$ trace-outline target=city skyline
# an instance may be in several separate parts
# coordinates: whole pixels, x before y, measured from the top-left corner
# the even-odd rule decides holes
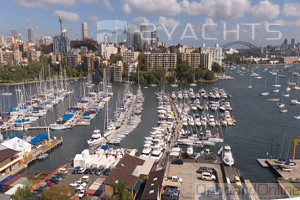
[[[141,23],[153,23],[156,27],[157,34],[161,42],[165,42],[169,45],[178,43],[185,44],[189,46],[200,46],[204,43],[208,45],[213,45],[216,43],[223,44],[229,41],[233,41],[237,40],[236,33],[228,33],[228,37],[224,41],[224,24],[226,24],[228,31],[236,30],[239,23],[239,28],[240,40],[247,41],[259,46],[269,44],[281,44],[285,38],[295,38],[297,44],[300,40],[299,36],[296,34],[300,24],[300,15],[296,12],[300,5],[296,0],[292,0],[288,2],[282,2],[267,0],[262,1],[258,0],[230,0],[225,3],[220,0],[214,0],[210,1],[206,0],[197,1],[183,0],[168,0],[161,3],[156,0],[142,0],[138,1],[128,0],[119,1],[101,0],[68,0],[61,2],[56,0],[32,1],[27,0],[23,1],[17,0],[12,1],[3,1],[2,11],[4,18],[0,26],[0,35],[5,36],[10,33],[12,28],[18,28],[18,33],[22,34],[24,41],[27,37],[28,27],[32,26],[34,30],[34,39],[39,38],[42,36],[49,36],[53,37],[60,34],[60,29],[58,19],[59,14],[63,17],[63,28],[67,28],[70,40],[82,38],[81,23],[87,22],[88,37],[97,40],[97,22],[100,20],[123,20],[128,22],[131,26],[131,32],[139,31]],[[281,32],[282,38],[275,40],[268,40],[265,38],[275,37],[276,33],[268,33],[266,24],[272,24],[271,30]],[[172,28],[176,27],[171,39],[169,38],[162,24],[164,24],[166,29],[171,32]],[[250,24],[255,24],[256,36],[254,40]],[[203,36],[203,24],[208,24],[205,30],[207,35]],[[185,38],[181,40],[182,36],[193,36],[193,30],[196,37]],[[19,14],[15,15],[10,11],[12,9],[16,10]],[[204,38],[217,38],[215,39],[206,39]]]

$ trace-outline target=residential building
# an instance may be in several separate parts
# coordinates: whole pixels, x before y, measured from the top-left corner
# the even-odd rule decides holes
[[[85,22],[81,24],[82,34],[82,40],[84,40],[88,38],[88,33],[87,26],[87,22],[86,24]]]
[[[14,37],[11,35],[7,35],[6,38],[6,45],[10,46],[13,42],[14,44]]]
[[[207,47],[201,48],[201,53],[204,52],[205,52],[209,51],[211,55],[212,63],[216,62],[217,63],[221,66],[222,66],[223,54],[222,48],[218,46],[218,45],[217,43],[215,47]]]
[[[5,50],[7,51],[3,51],[3,61],[5,65],[12,65],[13,63],[14,58],[14,54],[13,51]]]
[[[68,53],[65,58],[66,58],[66,64],[67,66],[71,66],[76,67],[77,65],[81,60],[81,56],[77,54],[73,53],[75,54]]]
[[[33,61],[39,61],[39,59],[41,55],[41,51],[31,50],[33,51],[28,51],[27,54],[28,61],[29,63]]]
[[[184,61],[187,61],[189,64],[193,69],[194,70],[198,68],[200,64],[200,53],[183,53],[181,54],[182,58],[180,58]]]
[[[44,40],[43,40],[39,38],[38,39],[37,37],[36,42],[37,47],[41,47],[44,43]]]
[[[29,26],[28,29],[28,41],[34,42],[34,32],[32,26]]]
[[[136,60],[130,60],[128,63],[128,76],[133,76],[136,71],[138,67],[138,61]]]
[[[120,61],[117,62],[117,63],[113,65],[113,81],[116,82],[121,83],[122,81],[122,76],[124,68],[123,63]]]
[[[110,40],[110,36],[106,33],[104,36],[104,43],[107,44],[108,44]]]
[[[126,63],[130,61],[130,60],[134,60],[138,59],[138,57],[140,53],[141,52],[132,51],[128,50],[126,51],[122,54],[121,55],[123,59],[124,62]]]
[[[18,51],[13,51],[14,57],[14,64],[17,64],[21,62],[22,60],[22,52]]]
[[[147,181],[142,195],[141,200],[160,200],[163,192],[163,189],[164,173],[165,172],[162,168],[162,170],[150,172],[149,177]]]
[[[15,151],[15,150],[8,148],[2,145],[0,145],[0,172],[1,174],[5,174],[11,171],[16,167],[19,166],[21,159],[22,161],[22,156],[19,151]]]
[[[157,32],[156,31],[152,31],[151,34],[151,46],[153,49],[157,47],[158,37],[157,36]]]
[[[52,38],[50,36],[46,36],[45,38],[44,36],[44,44],[46,45],[50,45],[52,42]]]
[[[133,36],[133,45],[136,51],[137,50],[141,50],[142,48],[141,36],[140,33],[136,32],[135,32]]]
[[[3,52],[1,48],[0,49],[0,65],[1,67],[4,63],[3,56]]]
[[[291,64],[299,61],[299,57],[283,57],[282,60],[283,63],[287,64]]]
[[[4,45],[4,37],[2,36],[0,36],[0,46]]]
[[[101,56],[106,59],[110,59],[111,55],[112,54],[116,54],[118,53],[118,49],[113,45],[115,44],[110,44],[100,43],[98,46],[98,55]]]
[[[85,71],[89,71],[94,70],[94,63],[93,56],[90,54],[86,54],[83,59],[83,70]]]
[[[211,53],[210,51],[203,51],[202,53],[201,51],[200,58],[200,64],[204,66],[205,69],[212,70],[212,63],[213,65]]]
[[[12,28],[11,31],[11,35],[15,38],[13,39],[18,39],[18,30],[16,28]]]
[[[58,35],[53,38],[53,49],[54,53],[67,54],[65,53],[69,52],[70,48],[70,42],[68,38],[69,37],[66,37],[62,35]]]
[[[104,189],[103,194],[107,195],[111,197],[113,196],[114,192],[114,190],[113,185],[119,181],[125,182],[125,189],[128,191],[135,197],[138,192],[139,192],[142,182],[147,179],[154,164],[155,160],[151,159],[144,159],[146,160],[133,156],[128,155],[130,154],[125,154],[121,159],[114,169],[111,172],[105,180],[104,183]]]
[[[148,70],[153,70],[155,66],[160,66],[164,68],[165,70],[176,69],[177,65],[177,54],[175,53],[146,53],[145,56],[145,62],[148,68]]]

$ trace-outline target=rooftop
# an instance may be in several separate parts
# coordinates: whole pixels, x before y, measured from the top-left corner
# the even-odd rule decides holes
[[[136,183],[139,178],[139,173],[137,173],[136,168],[137,166],[142,165],[143,165],[145,161],[139,158],[125,154],[123,158],[121,159],[117,165],[111,172],[108,177],[104,181],[106,185],[111,185],[115,184],[118,180],[122,180],[122,182],[126,182],[126,189],[131,190],[133,189]]]
[[[160,170],[158,171],[154,171],[149,174],[149,177],[146,183],[144,191],[141,199],[144,200],[155,200],[159,198],[156,198],[162,194],[159,194],[160,190],[161,189],[164,176],[164,170]]]

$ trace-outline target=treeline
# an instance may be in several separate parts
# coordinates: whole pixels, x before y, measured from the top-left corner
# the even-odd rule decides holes
[[[163,81],[169,83],[178,83],[180,82],[185,83],[189,83],[206,80],[210,81],[215,79],[215,72],[220,74],[224,72],[224,68],[223,68],[217,63],[213,63],[212,67],[212,71],[205,69],[203,65],[199,65],[197,69],[193,70],[187,61],[183,61],[180,59],[178,59],[176,69],[172,71],[168,71],[168,72],[159,66],[155,66],[153,70],[147,70],[147,65],[145,64],[144,55],[140,54],[138,58],[138,68],[139,72],[134,74],[131,81],[137,82],[139,76],[139,82],[142,83],[153,84],[157,84]],[[127,73],[123,73],[123,79],[128,81]]]
[[[48,62],[43,59],[41,60],[43,61],[35,61],[30,63],[26,66],[17,65],[15,66],[4,66],[0,67],[0,83],[10,83],[27,82],[39,80],[40,77],[44,80],[50,79],[49,78],[49,71]],[[61,66],[58,64],[49,64],[50,68],[50,74],[52,78],[59,77],[60,72],[62,71],[64,75],[63,69],[67,69],[66,70],[67,77],[79,77],[87,75],[83,72],[79,72],[75,67],[67,67]]]

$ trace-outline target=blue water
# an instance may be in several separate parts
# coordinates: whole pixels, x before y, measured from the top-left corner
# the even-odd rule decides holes
[[[282,150],[281,158],[287,155],[291,158],[292,152],[292,142],[288,151],[289,144],[293,139],[300,138],[299,130],[300,126],[300,121],[293,119],[293,116],[300,114],[300,105],[289,105],[290,99],[296,99],[300,100],[300,91],[290,91],[291,97],[283,100],[289,112],[285,113],[280,113],[275,102],[268,102],[266,98],[276,97],[281,99],[282,90],[287,87],[287,79],[292,77],[292,72],[297,71],[299,66],[295,65],[285,72],[286,78],[278,78],[278,81],[282,86],[279,93],[275,94],[271,93],[272,85],[275,81],[275,77],[267,72],[263,72],[263,66],[259,70],[254,67],[248,67],[249,71],[243,76],[238,75],[236,69],[229,72],[236,78],[233,80],[220,80],[215,83],[203,83],[194,88],[194,91],[203,87],[208,90],[212,87],[224,88],[227,93],[232,94],[233,98],[229,100],[234,110],[232,114],[237,121],[236,126],[223,128],[222,132],[225,139],[225,143],[230,145],[235,159],[235,163],[244,177],[249,179],[253,182],[275,182],[276,178],[269,169],[262,168],[256,161],[257,158],[269,158],[272,153],[273,158],[280,155]],[[25,174],[32,174],[42,171],[50,172],[84,149],[88,148],[87,141],[90,137],[94,129],[103,129],[104,111],[101,111],[88,127],[75,127],[70,130],[51,132],[51,136],[63,137],[65,143],[50,154],[49,158],[43,161],[37,161],[24,171]],[[145,88],[142,84],[142,90],[145,95],[144,111],[142,115],[142,123],[129,136],[122,141],[121,147],[132,148],[137,148],[140,152],[143,147],[144,137],[148,135],[152,127],[156,126],[158,121],[156,109],[157,104],[154,93],[160,89],[159,87],[151,87]],[[74,95],[55,107],[52,112],[47,114],[47,116],[40,119],[38,123],[44,125],[54,121],[64,113],[68,106],[75,103],[74,97],[84,93],[80,89],[82,81],[78,81],[69,83],[76,89]],[[16,104],[15,90],[16,86],[1,86],[0,90],[8,90],[13,91],[13,97],[2,97],[1,102],[2,108],[14,107]],[[114,96],[109,104],[109,108],[113,111],[118,97],[122,92],[125,87],[121,84],[114,84],[113,87]],[[250,75],[252,70],[259,71],[263,78],[262,80],[252,79],[252,89],[247,88],[250,82]],[[265,78],[267,81],[267,89],[270,93],[269,97],[262,97],[258,95],[260,91],[264,90]],[[24,86],[28,93],[35,93],[34,84]],[[43,131],[31,131],[25,134],[34,136]],[[170,92],[173,90],[179,90],[166,85],[165,90]],[[296,158],[300,158],[299,147],[296,152]],[[137,90],[137,85],[132,85],[133,92]],[[16,134],[12,132],[7,132],[4,135]],[[178,88],[188,88],[188,86],[182,85]],[[283,66],[277,66],[273,69],[279,69]],[[212,149],[217,152],[218,147]],[[293,81],[298,81],[295,77]],[[284,135],[285,139],[282,145]]]

